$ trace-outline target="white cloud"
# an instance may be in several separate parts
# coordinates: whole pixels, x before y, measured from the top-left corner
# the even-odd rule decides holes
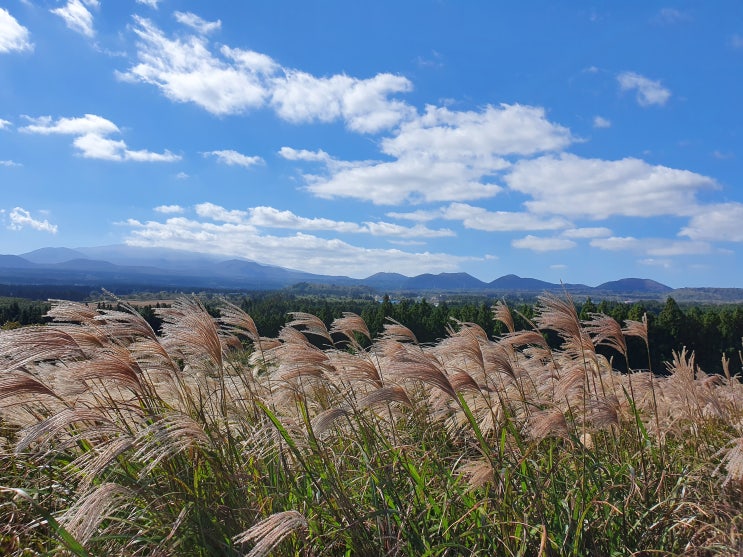
[[[503,189],[492,182],[494,175],[508,168],[511,164],[505,157],[511,155],[527,155],[564,148],[572,141],[568,129],[551,123],[545,118],[543,109],[518,105],[502,105],[498,107],[488,106],[479,112],[469,111],[460,112],[429,106],[424,114],[403,124],[393,136],[383,140],[381,145],[384,154],[395,158],[391,161],[365,161],[328,164],[328,175],[306,174],[307,190],[322,198],[348,197],[369,201],[378,204],[391,204],[445,201],[467,201],[492,197]]]
[[[655,19],[658,23],[671,24],[679,23],[691,20],[691,18],[688,13],[672,8],[661,8],[659,11]]]
[[[98,8],[100,3],[96,0],[69,0],[64,7],[51,10],[51,12],[61,17],[65,22],[68,28],[91,39],[95,34],[93,26],[93,16],[86,6]]]
[[[271,84],[271,104],[281,118],[294,123],[300,123],[316,121],[329,122],[342,118],[350,130],[365,133],[374,133],[393,127],[401,121],[414,115],[414,109],[403,102],[389,99],[389,94],[409,92],[412,88],[410,81],[403,77],[390,74],[379,74],[369,79],[358,79],[343,75],[319,78],[305,72],[284,69],[285,76],[276,78]]]
[[[590,243],[590,245],[604,250],[615,251],[636,250],[642,245],[642,241],[634,237],[624,237],[612,236],[608,238],[593,239]]]
[[[259,234],[251,224],[230,222],[201,222],[181,217],[174,217],[162,222],[142,222],[131,219],[124,224],[132,229],[125,243],[145,247],[165,247],[222,254],[227,256],[242,257],[260,262],[322,274],[365,277],[379,271],[397,272],[413,276],[427,272],[457,271],[462,263],[473,259],[441,253],[413,253],[395,249],[374,249],[355,246],[338,239],[324,239],[303,232],[284,237]]]
[[[470,200],[491,197],[501,191],[500,186],[479,182],[481,172],[473,169],[463,162],[455,161],[433,161],[424,157],[406,157],[405,159],[392,162],[363,162],[356,165],[343,167],[333,171],[329,177],[314,175],[305,176],[308,182],[307,189],[320,198],[351,197],[382,205],[394,205],[406,202],[415,203],[424,202]]]
[[[590,241],[590,245],[603,250],[614,251],[629,251],[655,257],[670,257],[708,254],[712,252],[712,246],[706,242],[700,242],[678,241],[660,238],[637,238],[631,237],[620,237],[598,238]]]
[[[311,218],[301,217],[289,211],[280,211],[274,208],[262,206],[250,209],[250,223],[261,227],[284,228],[307,231],[329,230],[339,233],[360,233],[386,237],[421,238],[450,237],[455,235],[453,231],[446,229],[433,230],[421,225],[408,227],[386,222],[365,222],[361,224],[321,218]]]
[[[540,214],[556,214],[568,218],[585,217],[597,220],[615,215],[639,217],[648,217],[660,215],[689,215],[697,210],[695,195],[699,189],[717,187],[711,178],[688,171],[650,165],[642,160],[631,158],[614,161],[581,158],[571,154],[563,154],[558,157],[549,155],[535,159],[519,161],[505,179],[511,189],[530,196],[534,199],[524,203],[530,211]]]
[[[660,267],[665,269],[669,269],[673,267],[673,262],[669,259],[645,258],[638,260],[638,264],[639,263],[646,266],[656,267]]]
[[[207,202],[196,205],[195,207],[197,215],[203,218],[208,218],[215,221],[248,226],[251,230],[255,230],[253,226],[245,222],[248,215],[248,212],[237,210],[229,210],[223,207]]]
[[[59,118],[56,122],[49,116],[30,118],[31,123],[19,130],[23,132],[46,135],[55,134],[76,136],[73,140],[73,144],[84,158],[114,161],[156,162],[174,162],[182,158],[166,150],[164,153],[156,153],[144,150],[129,150],[125,141],[112,139],[106,136],[120,132],[119,128],[112,122],[97,115],[87,114],[83,117],[73,118]]]
[[[154,9],[158,9],[158,5],[161,0],[136,0],[137,3],[140,4],[148,6]]]
[[[179,205],[162,205],[154,208],[154,211],[165,214],[175,214],[184,212],[184,208]]]
[[[693,214],[688,225],[681,230],[680,235],[689,237],[693,240],[722,241],[743,242],[743,208],[743,204],[735,202],[721,204],[709,205],[701,208]]]
[[[213,22],[208,22],[197,15],[190,12],[185,12],[175,11],[174,16],[178,22],[191,28],[201,34],[206,35],[221,28],[221,19]]]
[[[612,235],[612,231],[610,229],[603,227],[584,227],[582,228],[576,228],[565,230],[561,233],[562,237],[574,239],[581,239],[601,237],[608,237]]]
[[[37,118],[28,118],[32,123],[22,128],[21,131],[39,134],[54,134],[85,135],[89,134],[106,135],[119,132],[119,128],[115,124],[108,120],[99,116],[91,114],[86,114],[82,117],[74,118],[59,118],[55,123],[50,116],[44,116]]]
[[[182,171],[175,175],[176,179],[183,180],[188,179],[190,176],[185,172]]]
[[[1,119],[0,120],[0,130],[2,130],[7,128],[11,126],[11,122],[7,120]]]
[[[18,23],[18,22],[5,8],[0,8],[0,53],[4,53],[16,51],[20,52],[34,49],[33,45],[30,41],[30,37],[28,29]]]
[[[11,167],[18,167],[22,166],[21,164],[11,160],[0,160],[0,166]]]
[[[491,212],[483,208],[460,203],[454,203],[442,211],[442,218],[450,220],[461,220],[466,228],[492,232],[540,230],[554,230],[564,228],[571,225],[567,220],[559,218],[544,219],[529,213],[524,213],[500,211]]]
[[[263,105],[269,93],[264,84],[265,78],[263,66],[252,68],[242,64],[233,65],[212,55],[207,41],[202,35],[170,40],[147,19],[135,16],[134,32],[139,36],[138,51],[139,63],[123,73],[118,74],[122,79],[156,85],[166,97],[177,102],[194,102],[209,112],[217,115],[234,114]]]
[[[288,210],[282,211],[271,207],[263,206],[260,206],[249,209],[250,215],[249,222],[258,227],[279,228],[309,231],[330,230],[342,233],[352,233],[359,232],[361,228],[358,224],[349,222],[338,221],[322,218],[311,218],[301,217]]]
[[[221,162],[228,165],[232,165],[241,166],[247,168],[264,163],[264,160],[259,156],[248,156],[233,150],[214,150],[216,151],[205,152],[203,156],[214,156]]]
[[[19,231],[27,227],[31,228],[38,231],[48,232],[52,234],[56,234],[58,227],[49,223],[48,220],[39,220],[32,217],[29,211],[20,207],[16,207],[9,212],[8,216],[10,223],[7,227],[12,230]]]
[[[543,108],[529,106],[501,104],[497,107],[489,105],[480,111],[453,111],[443,107],[427,106],[424,114],[403,124],[395,135],[382,141],[383,153],[400,158],[413,154],[432,153],[437,158],[445,160],[470,160],[473,165],[486,169],[501,168],[503,164],[499,157],[510,155],[530,155],[540,152],[561,150],[573,142],[568,129],[548,121]]]
[[[442,217],[442,210],[433,210],[429,211],[423,210],[418,210],[410,212],[390,212],[386,213],[386,216],[401,220],[409,220],[415,222],[428,222]]]
[[[612,124],[610,120],[607,119],[600,116],[595,116],[593,120],[593,127],[596,128],[610,128]]]
[[[652,80],[636,73],[632,72],[623,72],[618,75],[617,79],[620,85],[621,90],[626,91],[635,90],[637,94],[636,98],[638,103],[642,106],[658,105],[661,106],[665,104],[671,96],[671,92],[667,88],[663,87],[660,81]]]
[[[135,16],[134,32],[139,36],[138,53],[139,63],[119,75],[122,79],[156,85],[171,101],[192,102],[217,115],[234,114],[270,105],[281,118],[294,123],[343,120],[349,129],[364,133],[374,133],[395,126],[403,119],[414,116],[415,110],[404,102],[389,98],[392,94],[408,92],[413,85],[405,77],[389,74],[379,74],[366,80],[341,74],[324,77],[316,77],[306,72],[282,67],[269,56],[257,52],[222,46],[215,54],[203,33],[204,25],[190,17],[180,16],[181,20],[198,28],[201,34],[171,40],[147,19]]]
[[[568,239],[551,237],[547,238],[528,235],[526,237],[514,240],[510,243],[513,247],[521,249],[528,249],[537,252],[543,252],[564,250],[574,248],[577,244],[573,241]]]
[[[329,163],[332,159],[329,154],[322,150],[314,151],[305,150],[303,149],[299,150],[285,146],[279,150],[278,154],[285,159],[295,161],[302,160],[300,161],[321,162]]]

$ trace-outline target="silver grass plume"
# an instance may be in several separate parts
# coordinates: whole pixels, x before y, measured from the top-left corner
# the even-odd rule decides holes
[[[292,533],[306,530],[308,526],[306,518],[299,512],[291,510],[276,513],[257,523],[249,529],[233,538],[233,543],[240,544],[252,541],[256,543],[252,550],[245,557],[267,557],[279,543]]]

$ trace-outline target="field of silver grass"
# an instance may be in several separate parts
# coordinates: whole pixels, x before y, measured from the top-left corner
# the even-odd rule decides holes
[[[571,299],[541,297],[530,329],[515,330],[510,309],[501,302],[492,311],[509,332],[492,340],[476,324],[453,322],[448,336],[433,345],[420,345],[404,325],[390,320],[380,338],[371,339],[365,323],[352,313],[335,320],[329,328],[313,315],[296,313],[277,338],[262,338],[251,317],[226,301],[214,319],[196,298],[182,298],[170,308],[158,310],[165,323],[159,337],[135,310],[99,310],[72,302],[54,301],[49,325],[0,332],[0,553],[12,555],[382,555],[740,555],[743,550],[743,385],[724,360],[725,375],[706,375],[684,350],[664,370],[619,372],[595,348],[608,346],[614,358],[627,359],[628,339],[648,350],[647,322],[628,321],[621,325],[600,313],[581,323]],[[547,330],[558,334],[561,346],[552,349],[545,340]]]

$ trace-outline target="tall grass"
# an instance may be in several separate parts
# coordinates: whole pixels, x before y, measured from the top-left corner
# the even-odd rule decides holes
[[[2,332],[0,340],[0,552],[13,556],[65,552],[72,555],[539,555],[739,555],[743,548],[743,386],[736,376],[707,376],[684,351],[676,355],[663,375],[637,370],[621,375],[595,347],[605,344],[626,360],[628,335],[648,343],[646,322],[617,323],[601,314],[581,323],[570,300],[542,297],[531,330],[515,330],[509,307],[498,303],[493,312],[509,332],[492,340],[475,324],[453,322],[448,337],[433,345],[420,345],[405,325],[390,321],[381,337],[372,339],[359,316],[345,314],[328,329],[316,316],[298,313],[274,340],[260,336],[251,317],[226,301],[217,320],[195,298],[184,298],[160,313],[165,325],[158,337],[135,310],[93,310],[82,304],[58,301],[50,309],[53,324]],[[544,340],[548,330],[558,333],[562,346],[552,350]]]

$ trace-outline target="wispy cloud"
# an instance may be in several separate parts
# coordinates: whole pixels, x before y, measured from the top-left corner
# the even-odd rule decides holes
[[[205,35],[213,32],[221,28],[221,21],[219,20],[211,22],[205,20],[193,13],[176,11],[174,12],[174,16],[178,22],[191,28],[201,34]]]
[[[67,4],[63,7],[51,10],[51,12],[61,17],[65,22],[68,28],[91,39],[95,34],[93,16],[87,7],[98,8],[99,4],[98,0],[68,0]]]
[[[341,274],[360,278],[365,277],[380,269],[412,276],[427,272],[456,271],[464,262],[478,259],[441,253],[403,251],[399,249],[384,249],[356,246],[337,238],[328,239],[304,232],[297,232],[288,236],[265,234],[245,220],[245,214],[241,211],[234,212],[215,206],[203,206],[202,215],[211,214],[217,217],[222,209],[221,220],[203,221],[181,217],[172,217],[163,222],[151,221],[147,222],[131,219],[123,224],[131,230],[125,243],[142,247],[155,246],[208,252],[247,258],[257,261],[268,261],[280,266],[324,274]]]
[[[590,241],[590,245],[603,250],[612,251],[628,251],[654,257],[671,257],[710,254],[713,250],[711,243],[700,241],[683,241],[661,238],[638,238],[629,236],[627,237],[620,237],[598,238]]]
[[[179,205],[162,205],[154,208],[154,211],[165,214],[176,214],[184,212],[184,208]]]
[[[22,166],[21,164],[11,160],[0,160],[0,166],[11,167],[18,167]]]
[[[562,229],[572,224],[565,219],[557,217],[545,219],[536,215],[522,212],[488,211],[483,208],[461,203],[453,203],[442,211],[442,218],[450,220],[461,220],[464,226],[471,229],[493,232],[540,230],[551,230]]]
[[[8,214],[9,223],[8,227],[10,230],[19,231],[25,228],[30,228],[38,231],[47,232],[52,234],[56,234],[58,229],[57,225],[52,225],[47,219],[41,220],[32,217],[30,212],[20,207],[14,207]]]
[[[610,229],[603,227],[585,227],[583,228],[576,228],[565,230],[561,233],[562,237],[574,239],[587,239],[601,237],[608,237],[612,235],[612,231]]]
[[[520,239],[516,239],[511,242],[512,247],[523,249],[528,249],[537,252],[559,251],[574,248],[577,244],[573,241],[565,238],[549,237],[539,237],[531,235],[525,237]]]
[[[31,123],[25,127],[19,128],[21,132],[46,135],[74,135],[73,144],[84,158],[115,161],[156,162],[174,162],[182,158],[170,152],[156,153],[145,150],[131,150],[124,141],[111,139],[108,135],[120,133],[118,126],[112,122],[97,115],[87,114],[82,117],[72,118],[60,118],[55,121],[51,116],[45,116],[34,118],[28,118]]]
[[[638,159],[630,158],[614,161],[595,159],[585,159],[569,153],[558,156],[550,155],[518,162],[505,178],[509,188],[532,197],[524,203],[529,211],[539,214],[554,214],[569,218],[583,217],[595,220],[616,216],[649,217],[661,215],[690,215],[697,210],[696,193],[701,190],[717,188],[715,181],[708,177],[688,171],[652,165]]]
[[[687,226],[682,229],[679,235],[688,237],[693,240],[721,241],[734,242],[743,242],[743,228],[740,223],[743,222],[743,204],[736,202],[710,205],[702,208],[692,216]]]
[[[138,49],[139,63],[118,74],[122,79],[154,85],[167,97],[178,102],[192,102],[217,115],[235,114],[263,107],[271,107],[282,119],[295,123],[343,121],[349,129],[363,133],[375,133],[394,126],[414,113],[414,109],[402,101],[391,99],[391,95],[410,91],[413,85],[406,77],[384,73],[365,80],[341,74],[321,78],[293,68],[283,67],[266,54],[226,46],[216,48],[204,37],[205,22],[201,23],[192,16],[181,15],[181,21],[199,29],[199,34],[188,37],[170,38],[149,20],[135,15],[134,31],[139,38]]]
[[[595,116],[593,120],[593,127],[596,128],[610,128],[612,124],[611,125],[611,121],[603,117],[599,116]]]
[[[329,163],[332,159],[329,154],[322,150],[314,151],[306,150],[302,149],[298,150],[290,147],[284,146],[279,150],[278,154],[285,159],[295,161],[301,161],[322,162]]]
[[[636,91],[636,99],[639,105],[645,107],[653,105],[664,106],[671,96],[670,90],[664,87],[660,81],[650,79],[634,72],[624,72],[616,76],[622,91]]]
[[[30,35],[28,29],[23,26],[12,16],[8,10],[0,7],[0,53],[6,53],[16,51],[29,51],[33,49],[33,45],[30,40]]]
[[[519,105],[487,106],[479,111],[458,111],[429,106],[425,113],[405,123],[392,135],[382,140],[380,149],[393,161],[359,161],[328,165],[326,174],[306,174],[307,190],[322,198],[348,197],[383,204],[459,201],[467,201],[492,197],[502,191],[502,187],[493,182],[494,175],[510,167],[509,156],[530,155],[545,151],[560,150],[573,142],[569,130],[548,120],[542,108]]]
[[[248,156],[233,150],[216,150],[203,153],[204,156],[211,156],[216,157],[219,162],[233,166],[233,165],[240,166],[247,168],[264,163],[264,160],[259,156]]]
[[[341,233],[368,234],[375,236],[403,238],[427,238],[450,237],[455,235],[453,231],[448,229],[431,229],[421,225],[407,227],[382,221],[357,223],[340,221],[323,218],[308,218],[299,216],[289,211],[281,211],[272,207],[260,206],[249,209],[250,217],[248,222],[258,227],[279,228],[307,231],[318,231],[323,230]]]
[[[688,13],[674,8],[667,7],[660,9],[654,19],[655,22],[665,24],[675,24],[690,21],[692,18]]]

